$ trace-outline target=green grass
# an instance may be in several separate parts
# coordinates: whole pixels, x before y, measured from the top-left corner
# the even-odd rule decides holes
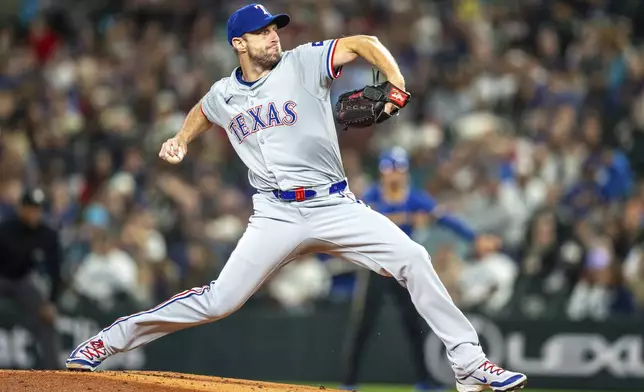
[[[359,392],[412,392],[413,390],[412,386],[390,385],[360,385],[358,391]],[[319,384],[329,388],[338,388],[340,385],[330,384]]]
[[[360,385],[358,392],[413,392],[413,388],[411,385],[407,386],[403,385],[390,385],[370,384],[368,385]],[[526,387],[525,392],[583,392],[573,390],[533,389],[529,387]],[[331,383],[305,383],[306,385],[317,386],[323,386],[331,389],[339,387],[339,384]],[[454,390],[443,390],[446,392],[456,392],[455,388]],[[294,383],[297,384],[305,384],[303,383]]]

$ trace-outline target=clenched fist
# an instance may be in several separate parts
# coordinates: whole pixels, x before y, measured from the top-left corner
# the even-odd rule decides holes
[[[167,140],[162,146],[159,155],[160,158],[172,164],[176,164],[181,162],[187,152],[187,147],[186,143],[181,141],[176,137]]]

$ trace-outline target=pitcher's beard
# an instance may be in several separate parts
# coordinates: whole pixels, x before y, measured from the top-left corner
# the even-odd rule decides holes
[[[280,60],[282,55],[281,51],[276,53],[272,53],[265,51],[261,54],[249,52],[251,61],[263,70],[269,70],[273,68]]]

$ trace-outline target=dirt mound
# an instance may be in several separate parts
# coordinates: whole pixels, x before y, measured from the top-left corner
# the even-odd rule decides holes
[[[80,391],[103,392],[150,392],[191,391],[208,392],[212,391],[231,392],[307,392],[325,390],[329,390],[322,386],[316,387],[291,385],[253,381],[164,372],[116,371],[79,372],[61,371],[28,371],[0,370],[0,392],[59,392]]]

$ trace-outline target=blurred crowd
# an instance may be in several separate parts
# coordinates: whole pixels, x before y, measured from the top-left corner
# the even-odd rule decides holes
[[[480,232],[499,235],[505,245],[498,253],[478,254],[433,225],[417,232],[416,239],[428,248],[436,268],[455,301],[465,309],[525,317],[565,317],[576,320],[641,315],[644,308],[644,243],[641,231],[644,214],[644,72],[643,32],[644,2],[591,0],[364,0],[270,1],[263,2],[271,12],[290,12],[293,23],[279,33],[285,50],[305,42],[356,34],[376,35],[398,60],[413,98],[409,106],[397,118],[373,129],[339,131],[345,167],[352,191],[358,195],[378,177],[376,159],[381,150],[398,144],[412,156],[411,179]],[[125,297],[143,309],[183,289],[214,280],[244,230],[252,208],[246,170],[235,155],[224,132],[216,127],[194,143],[182,165],[168,165],[157,158],[160,145],[180,128],[185,115],[217,79],[230,74],[237,61],[224,36],[228,14],[244,3],[237,1],[164,0],[92,1],[11,1],[3,11],[0,29],[0,220],[11,215],[24,188],[42,187],[47,195],[47,221],[60,232],[64,253],[63,278],[66,299],[76,296],[107,309]],[[345,298],[352,267],[339,260],[310,256],[288,267],[256,297],[290,310],[308,309],[320,300]],[[359,61],[344,68],[342,77],[334,82],[332,97],[373,82],[370,65]]]

